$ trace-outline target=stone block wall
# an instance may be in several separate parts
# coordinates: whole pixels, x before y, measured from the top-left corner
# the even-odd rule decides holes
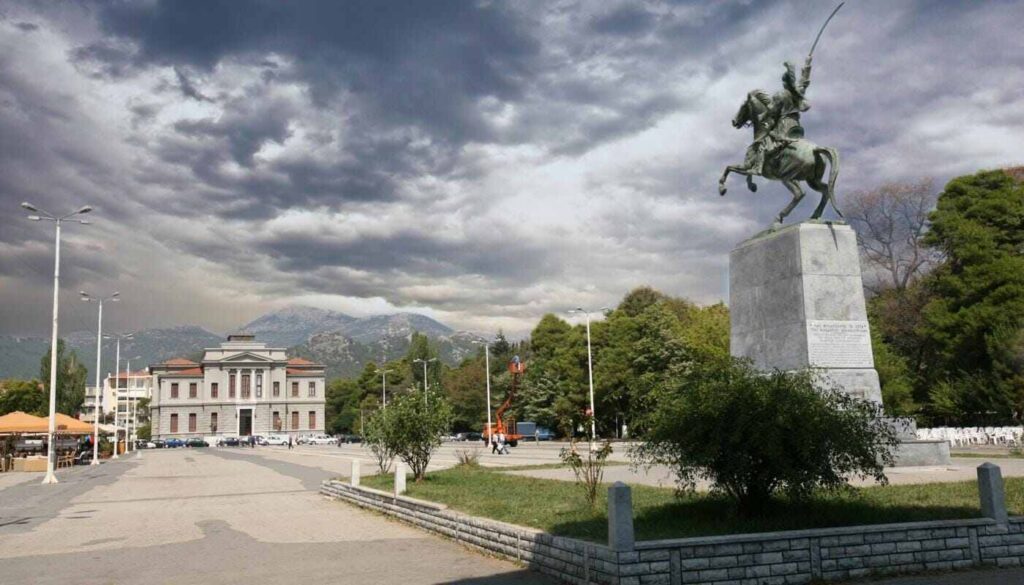
[[[1024,555],[1024,517],[1013,517],[1002,523],[990,518],[952,520],[636,542],[629,550],[614,550],[610,547],[462,514],[441,505],[333,481],[322,484],[321,493],[391,516],[485,552],[515,561],[567,583],[628,585],[681,584],[730,585],[776,585],[857,578],[874,575],[957,569],[978,566],[1021,566]]]

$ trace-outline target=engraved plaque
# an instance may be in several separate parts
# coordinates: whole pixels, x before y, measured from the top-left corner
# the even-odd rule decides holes
[[[813,367],[838,368],[874,368],[869,330],[867,321],[808,320],[807,325],[808,353],[809,365]]]

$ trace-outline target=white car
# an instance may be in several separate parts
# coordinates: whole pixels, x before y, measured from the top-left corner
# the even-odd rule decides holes
[[[320,435],[316,435],[305,437],[304,443],[314,445],[326,445],[335,444],[337,440],[327,435],[321,434]]]
[[[271,446],[286,446],[288,443],[288,439],[286,436],[278,435],[271,435],[266,437],[265,444]]]

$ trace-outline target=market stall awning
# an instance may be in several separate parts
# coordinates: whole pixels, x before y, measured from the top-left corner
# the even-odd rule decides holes
[[[48,419],[34,416],[20,411],[16,411],[0,417],[0,434],[23,433],[45,433],[48,429]]]
[[[61,413],[55,413],[56,428],[56,432],[62,434],[91,434],[93,431],[93,425]],[[48,419],[42,419],[45,421],[48,423]]]

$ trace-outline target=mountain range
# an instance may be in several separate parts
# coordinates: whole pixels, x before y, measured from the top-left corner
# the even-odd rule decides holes
[[[407,352],[413,331],[423,333],[436,344],[442,361],[454,365],[477,351],[484,338],[472,333],[455,330],[433,319],[419,314],[403,313],[356,318],[339,312],[303,306],[295,306],[268,313],[239,328],[237,332],[249,333],[270,346],[289,348],[289,355],[304,357],[326,365],[328,378],[357,376],[367,362],[401,358]],[[133,370],[174,357],[201,358],[203,348],[219,345],[226,337],[196,326],[140,330],[121,342],[122,370],[129,359]],[[18,336],[0,336],[0,379],[38,377],[42,357],[48,349],[49,340],[45,338]],[[89,370],[88,384],[92,385],[94,378],[96,337],[94,332],[74,332],[63,337]],[[105,374],[115,369],[115,340],[104,340],[101,371]]]

